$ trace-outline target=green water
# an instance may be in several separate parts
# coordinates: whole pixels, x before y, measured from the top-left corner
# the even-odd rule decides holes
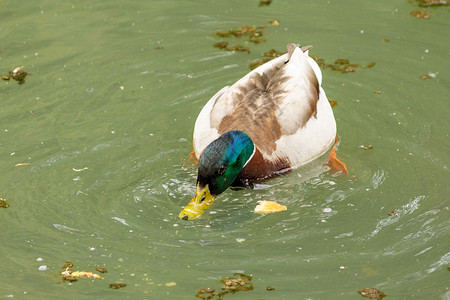
[[[259,7],[257,1],[4,1],[0,3],[0,76],[21,65],[30,74],[23,85],[13,81],[0,81],[0,197],[8,201],[10,208],[0,208],[0,298],[37,299],[75,298],[84,299],[192,299],[199,288],[221,288],[221,279],[240,271],[253,276],[254,290],[227,295],[224,299],[363,299],[356,291],[377,286],[390,299],[449,299],[449,191],[449,88],[450,68],[449,7],[421,9],[432,13],[429,20],[413,18],[409,13],[420,8],[406,0],[358,1],[274,1],[270,6]],[[323,86],[329,98],[338,102],[334,110],[338,126],[338,156],[348,165],[350,176],[337,176],[321,170],[322,159],[299,170],[256,186],[253,190],[229,190],[198,220],[189,223],[178,219],[179,212],[189,201],[195,191],[196,167],[187,160],[192,147],[193,124],[201,108],[215,92],[246,74],[250,63],[272,48],[283,50],[287,42],[315,45],[311,53],[330,63],[341,57],[364,65],[374,61],[377,66],[346,74],[324,69]],[[213,33],[246,25],[265,25],[265,43],[248,45],[252,53],[219,51],[211,45],[222,40],[245,45],[245,39],[221,39]],[[95,267],[106,267],[105,280],[82,279],[74,283],[62,282],[60,273],[67,260],[73,262],[76,270],[95,271]],[[288,211],[263,216],[252,213],[258,200],[274,200],[287,206]],[[108,288],[110,283],[123,282],[128,286],[118,290]],[[420,80],[421,74],[437,73],[435,78]],[[372,150],[361,150],[360,145],[373,146]],[[277,18],[279,27],[267,23]]]

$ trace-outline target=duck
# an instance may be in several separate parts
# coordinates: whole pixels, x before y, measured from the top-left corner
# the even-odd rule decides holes
[[[224,87],[213,96],[201,110],[195,122],[193,136],[193,155],[198,161],[198,172],[195,195],[178,216],[184,220],[193,220],[199,218],[218,196],[231,186],[248,186],[252,183],[271,178],[302,166],[323,155],[335,144],[337,127],[331,106],[322,87],[322,74],[318,65],[309,55],[310,46],[301,47],[293,43],[288,43],[286,53],[256,68],[230,86]]]

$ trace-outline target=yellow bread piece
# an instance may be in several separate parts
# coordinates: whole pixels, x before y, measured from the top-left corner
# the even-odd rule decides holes
[[[283,211],[287,210],[287,207],[278,203],[274,201],[258,201],[259,204],[255,207],[254,212],[257,213],[272,213],[276,212]]]

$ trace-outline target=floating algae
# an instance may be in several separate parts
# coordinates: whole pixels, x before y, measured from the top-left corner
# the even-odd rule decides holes
[[[375,298],[379,300],[380,300],[387,295],[386,294],[376,288],[365,288],[363,289],[358,291],[358,293],[365,297],[374,299]]]
[[[88,271],[78,271],[71,269],[74,265],[71,261],[67,261],[62,268],[62,269],[66,269],[60,274],[63,275],[63,280],[73,282],[78,280],[78,278],[85,277],[97,279],[104,279],[103,277],[95,273]]]
[[[12,79],[18,81],[19,84],[23,84],[25,81],[26,76],[29,74],[29,73],[24,70],[23,71],[23,66],[21,66],[14,69],[14,70],[9,72],[8,75],[5,75],[0,78],[3,80],[8,80]]]
[[[446,6],[450,5],[450,1],[446,0],[410,0],[410,2],[418,2],[418,5],[421,7],[440,6]]]
[[[5,199],[0,198],[0,208],[7,208],[9,207],[9,203],[4,200]]]
[[[366,64],[365,66],[361,66],[360,64],[351,63],[348,59],[344,59],[340,58],[335,60],[334,64],[327,64],[323,59],[318,57],[314,55],[310,55],[322,69],[330,69],[336,71],[338,71],[344,73],[354,72],[358,70],[363,67],[367,68],[371,68],[375,66],[376,64],[375,62],[371,62]]]
[[[265,34],[262,30],[266,27],[264,25],[258,26],[243,25],[241,28],[237,29],[230,29],[227,31],[216,31],[216,35],[220,36],[221,37],[229,37],[233,36],[239,38],[244,37],[242,36],[251,37],[259,37]]]
[[[267,51],[263,54],[263,58],[258,60],[252,61],[249,66],[250,70],[252,70],[271,60],[284,54],[288,52],[286,52],[278,51],[274,49],[270,49],[272,50]]]
[[[113,289],[118,289],[126,287],[126,284],[124,283],[113,283],[109,284],[109,287]]]
[[[214,299],[215,296],[217,300],[218,299],[222,299],[223,296],[230,293],[234,293],[243,291],[247,291],[254,290],[253,284],[251,282],[252,276],[242,273],[235,273],[234,276],[236,277],[226,277],[220,281],[225,285],[221,287],[221,291],[217,292],[214,288],[205,288],[199,289],[195,296],[196,297],[202,299]]]
[[[107,273],[107,270],[105,268],[97,267],[96,270],[101,273]]]

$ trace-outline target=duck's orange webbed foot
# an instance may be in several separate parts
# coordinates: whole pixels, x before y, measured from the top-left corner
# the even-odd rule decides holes
[[[325,165],[329,167],[331,172],[335,173],[348,175],[348,171],[346,166],[343,162],[338,159],[335,151],[337,144],[337,136],[335,142],[335,143],[330,153],[329,154],[329,159]]]
[[[195,154],[195,151],[192,151],[189,155],[187,159],[185,160],[184,161],[184,167],[187,168],[189,168],[187,167],[192,165],[190,164],[198,165],[198,161]]]
[[[195,164],[198,164],[198,161],[195,154],[195,153],[194,149],[190,154],[188,160],[189,161]]]

